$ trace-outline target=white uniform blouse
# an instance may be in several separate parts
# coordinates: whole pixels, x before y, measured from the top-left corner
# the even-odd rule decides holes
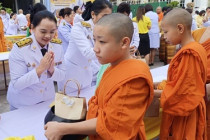
[[[101,66],[98,61],[93,50],[94,45],[93,36],[93,29],[94,25],[92,21],[92,19],[88,20],[90,21],[84,21],[74,24],[74,25],[71,31],[71,38],[69,42],[69,45],[65,54],[64,58],[66,66],[66,76],[65,80],[61,82],[59,90],[63,91],[63,87],[65,83],[68,79],[73,79],[77,80],[80,84],[82,89],[83,88],[91,86],[91,83],[96,81],[96,77],[100,67]],[[65,91],[71,92],[73,87],[76,91],[76,86],[72,84],[67,87],[72,88]]]
[[[14,44],[9,57],[9,66],[11,79],[8,90],[7,95],[7,99],[10,105],[16,108],[19,108],[24,106],[33,105],[48,100],[53,99],[55,94],[55,90],[53,81],[60,81],[64,79],[65,75],[64,70],[65,72],[64,60],[63,62],[64,57],[63,53],[62,46],[55,41],[54,43],[50,42],[48,45],[48,51],[54,52],[55,56],[55,68],[54,72],[52,76],[49,75],[47,71],[42,73],[40,78],[38,77],[36,72],[36,68],[40,63],[40,61],[43,57],[41,52],[40,47],[35,38],[33,34],[31,36],[20,41],[19,43],[26,44],[18,47],[18,45]]]

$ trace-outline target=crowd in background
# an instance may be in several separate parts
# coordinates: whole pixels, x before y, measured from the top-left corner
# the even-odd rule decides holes
[[[154,58],[157,50],[160,46],[160,31],[161,33],[160,25],[165,13],[173,9],[169,7],[160,7],[160,6],[156,8],[156,13],[155,10],[149,3],[144,6],[140,6],[137,10],[136,17],[132,17],[132,9],[129,16],[132,20],[138,24],[138,31],[140,40],[136,50],[138,50],[142,57],[145,58],[146,62],[149,66],[154,66]],[[55,10],[54,14],[56,18],[57,22],[58,32],[54,37],[62,39],[64,52],[66,51],[68,45],[71,29],[75,23],[80,22],[84,20],[81,16],[83,12],[79,6],[76,6],[72,9],[67,7],[65,8]],[[2,7],[0,16],[2,20],[4,27],[4,35],[14,35],[21,34],[29,36],[30,34],[30,22],[33,18],[34,12],[32,9],[30,13],[24,15],[22,9],[18,9],[18,14],[14,13],[8,14],[4,8]],[[192,25],[192,31],[196,30],[196,29],[210,26],[210,7],[207,7],[206,10],[197,11],[193,12],[193,8],[185,8],[191,14],[193,18]],[[45,5],[38,4],[37,9],[36,7],[32,8],[35,9],[35,12],[41,10]],[[46,8],[42,9],[46,11]]]

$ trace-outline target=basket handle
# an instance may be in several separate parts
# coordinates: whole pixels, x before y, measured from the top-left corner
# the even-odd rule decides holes
[[[63,94],[66,95],[67,95],[66,92],[66,87],[68,82],[73,82],[77,85],[78,91],[77,97],[79,98],[80,92],[80,85],[78,81],[73,79],[68,79],[70,80],[67,80],[66,84],[64,86],[64,90]]]

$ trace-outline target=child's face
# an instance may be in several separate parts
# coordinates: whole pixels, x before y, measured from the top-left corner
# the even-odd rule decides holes
[[[121,58],[122,54],[121,41],[117,41],[115,37],[111,34],[108,27],[107,26],[103,26],[97,25],[94,28],[93,35],[95,44],[94,45],[94,51],[96,56],[101,64],[113,63],[117,63],[117,61]]]
[[[39,25],[38,25],[34,28],[32,28],[32,30],[34,34],[37,41],[41,47],[42,47],[48,44],[55,35],[56,29],[56,24],[55,22],[50,20],[46,18],[44,19],[42,19],[42,20]]]
[[[175,45],[180,43],[181,39],[179,31],[176,26],[174,26],[165,21],[162,21],[161,26],[162,30],[164,34],[164,38],[166,39],[166,42],[171,43],[169,44]]]

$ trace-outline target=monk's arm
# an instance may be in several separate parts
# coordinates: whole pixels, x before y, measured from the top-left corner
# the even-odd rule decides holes
[[[96,130],[98,134],[99,135],[104,139],[118,139],[122,140],[135,139],[139,131],[140,126],[144,124],[142,124],[142,119],[145,113],[148,103],[150,93],[149,86],[145,79],[141,78],[139,78],[130,81],[120,87],[115,91],[113,95],[107,102],[104,106],[105,106],[103,110],[99,111],[97,119],[97,125]]]
[[[57,138],[64,135],[71,134],[86,134],[84,135],[96,134],[96,128],[97,118],[93,118],[95,119],[92,119],[80,122],[74,123],[63,123],[53,122],[49,122],[45,125],[44,129],[46,130],[45,134],[48,139],[55,138]]]
[[[188,53],[183,54],[182,57],[181,62],[179,62],[179,65],[175,68],[174,73],[169,73],[173,78],[172,80],[167,82],[166,86],[161,96],[161,105],[164,110],[164,112],[174,115],[181,116],[188,116],[201,102],[202,101],[205,94],[204,84],[205,82],[202,77],[202,74],[206,71],[202,69],[202,65],[198,56],[188,52]]]

